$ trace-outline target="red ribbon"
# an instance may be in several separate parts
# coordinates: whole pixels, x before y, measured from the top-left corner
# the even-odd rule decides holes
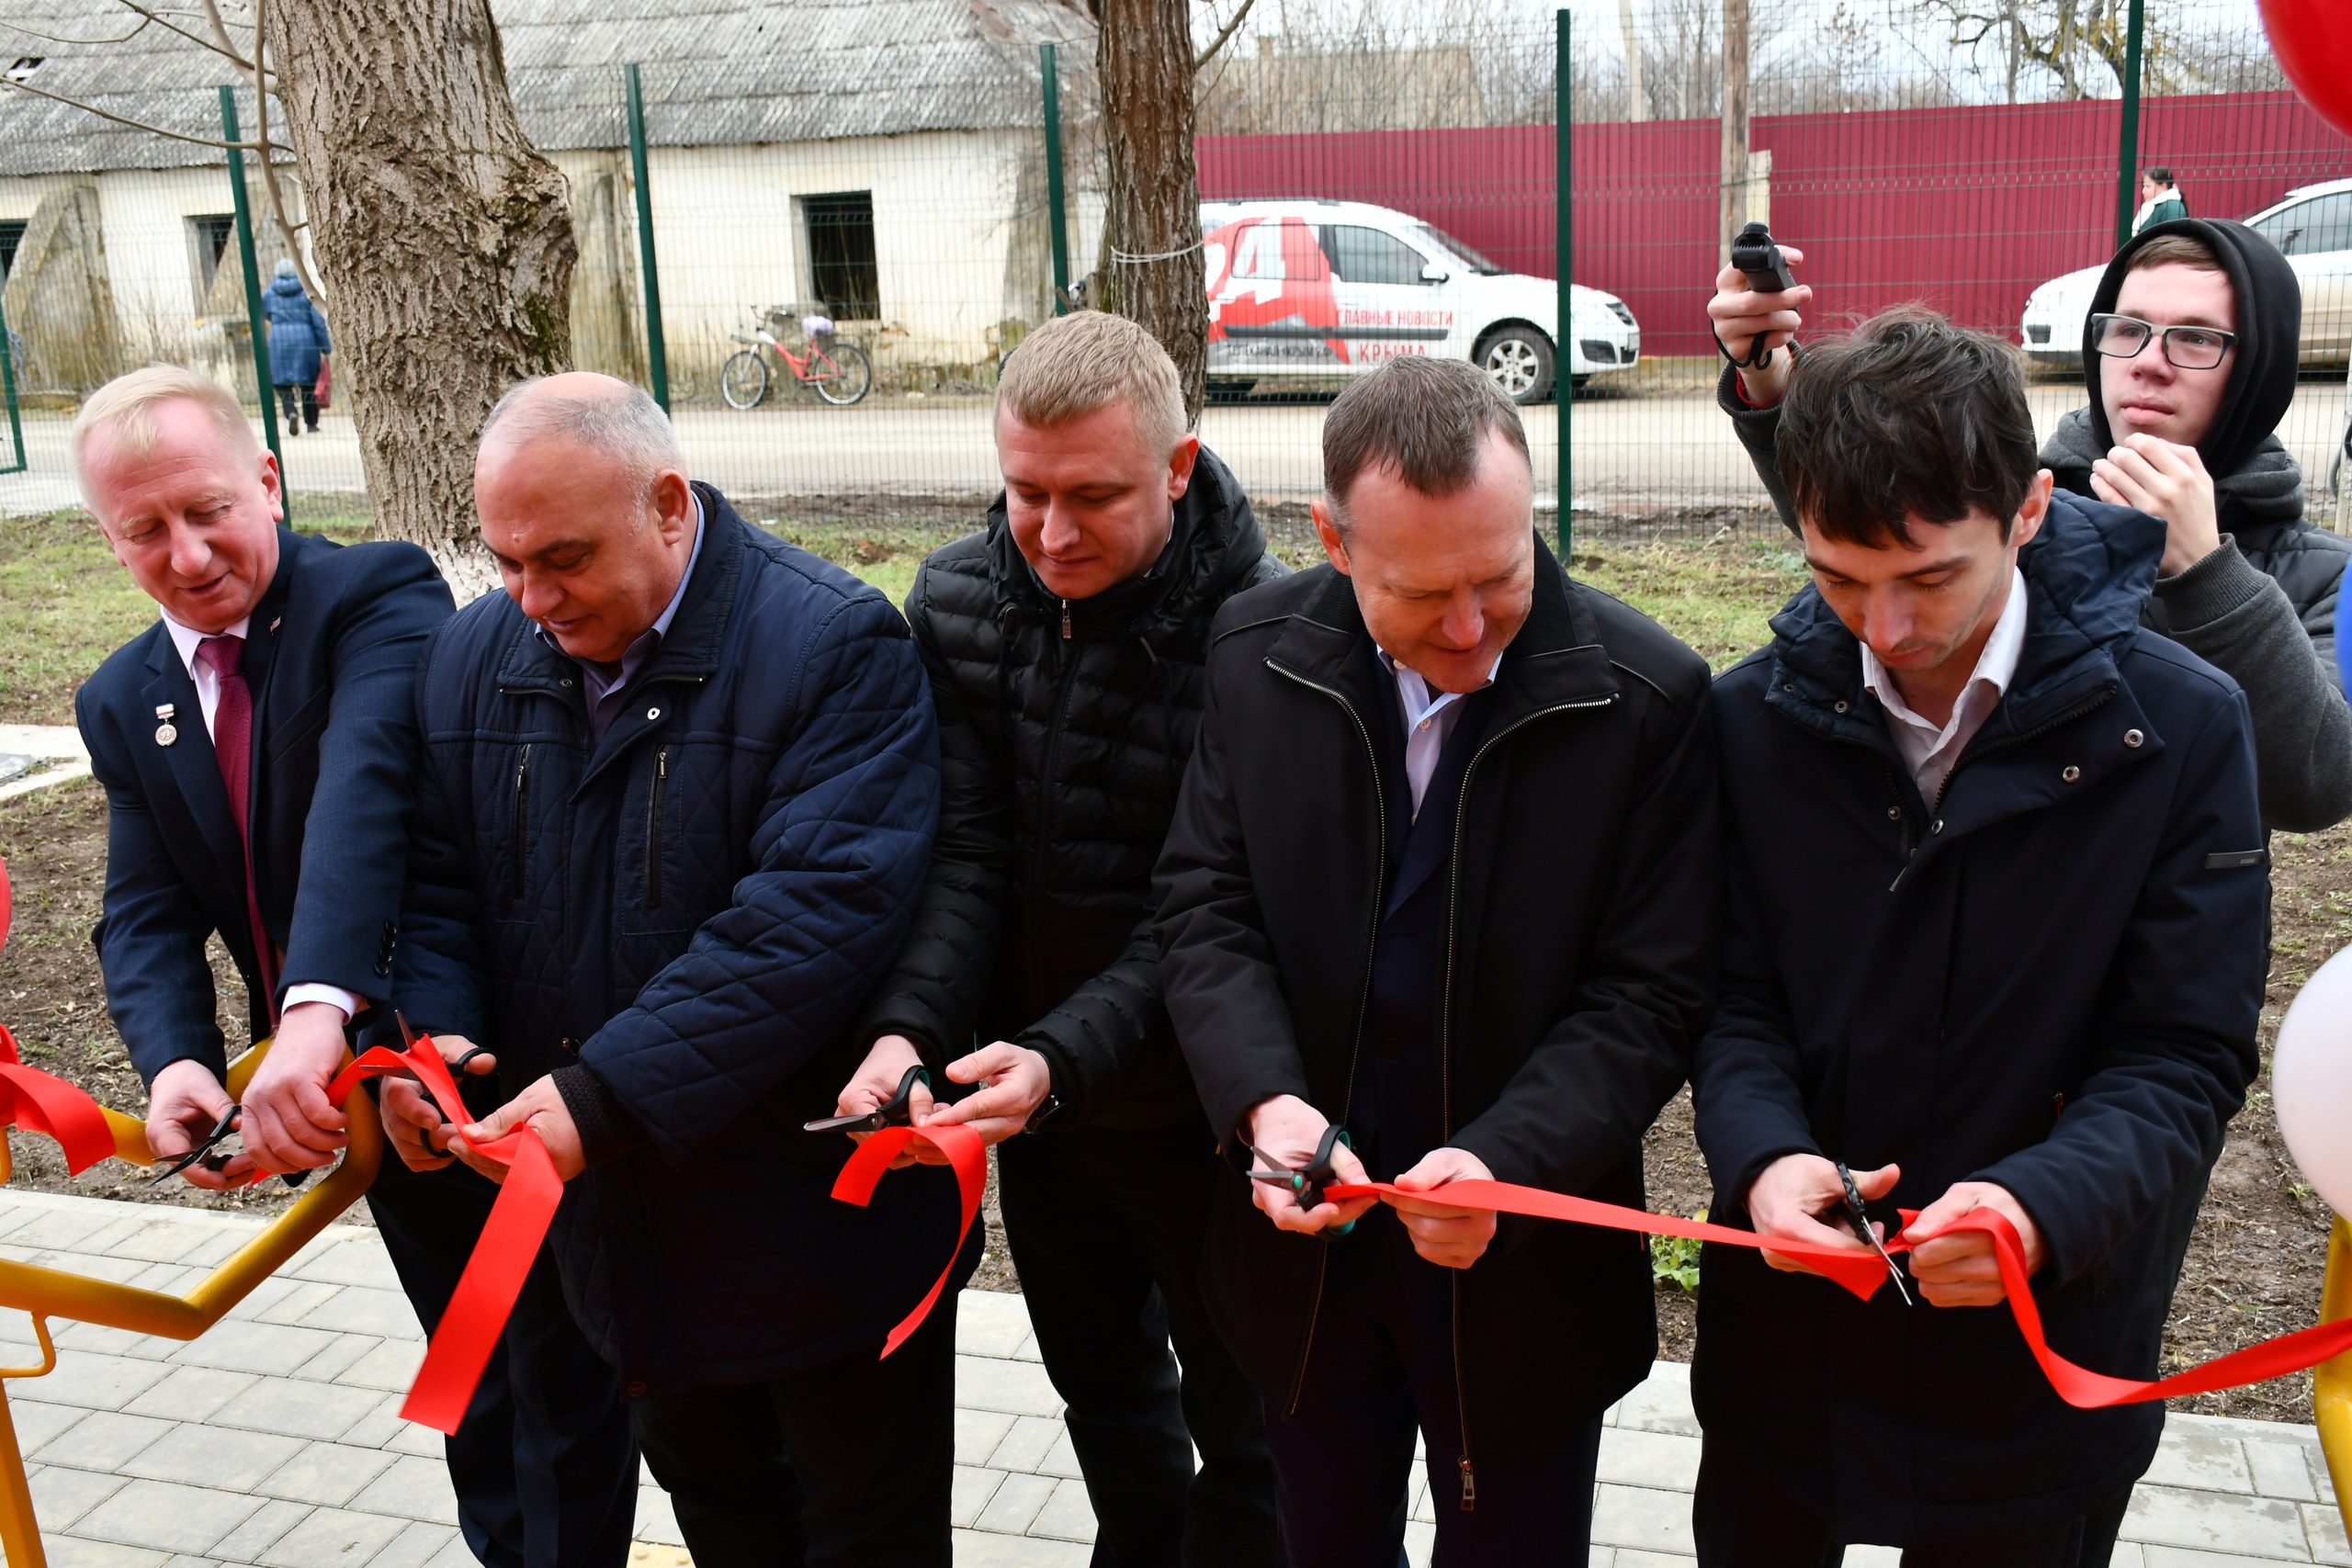
[[[880,1357],[886,1359],[922,1325],[942,1294],[980,1207],[986,1181],[985,1145],[968,1125],[953,1123],[934,1128],[897,1126],[881,1129],[865,1139],[838,1175],[831,1196],[862,1207],[868,1204],[878,1180],[909,1143],[921,1139],[946,1156],[957,1178],[962,1215],[957,1240],[945,1268],[919,1304],[888,1335]]]
[[[2021,1239],[2008,1218],[1991,1208],[1978,1207],[1917,1240],[1975,1230],[1991,1236],[2011,1313],[2030,1351],[2061,1399],[2079,1408],[2097,1408],[2215,1392],[2301,1371],[2352,1348],[2352,1317],[2269,1339],[2168,1377],[2150,1382],[2112,1377],[2078,1366],[2049,1348],[2030,1284]],[[1388,1183],[1332,1185],[1324,1190],[1328,1201],[1392,1195],[1484,1211],[1581,1223],[1641,1233],[1670,1235],[1801,1258],[1866,1302],[1892,1278],[1874,1251],[1784,1239],[1489,1180],[1464,1180],[1411,1193]],[[1889,1253],[1908,1252],[1914,1243],[1890,1238]],[[1906,1226],[1917,1220],[1917,1211],[1900,1211]]]
[[[488,1220],[445,1311],[401,1413],[402,1417],[453,1435],[460,1425],[562,1197],[562,1183],[537,1131],[526,1126],[489,1143],[467,1146],[510,1168]],[[429,1035],[403,1053],[373,1047],[340,1073],[327,1090],[330,1101],[341,1105],[362,1077],[401,1072],[414,1073],[453,1128],[474,1122]]]
[[[23,1066],[13,1036],[0,1025],[0,1124],[12,1124],[52,1137],[63,1150],[70,1173],[75,1174],[116,1152],[115,1139],[100,1107],[85,1091],[51,1075]]]

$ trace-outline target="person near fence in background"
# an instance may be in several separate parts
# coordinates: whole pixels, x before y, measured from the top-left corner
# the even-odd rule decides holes
[[[1209,625],[1231,595],[1282,576],[1236,477],[1187,430],[1177,369],[1157,340],[1125,318],[1085,310],[1054,320],[1024,340],[1002,368],[995,425],[1004,486],[984,531],[932,554],[906,604],[940,716],[944,798],[940,836],[909,945],[870,1004],[857,1035],[872,1048],[840,1100],[845,1114],[890,1096],[908,1066],[926,1065],[941,1085],[983,1085],[929,1119],[970,1123],[996,1146],[1003,1224],[1047,1373],[1057,1390],[1098,1525],[1096,1561],[1126,1568],[1273,1565],[1277,1555],[1272,1471],[1258,1397],[1212,1326],[1197,1280],[1218,1156],[1162,1003],[1150,885],[1198,721]]]
[[[847,1031],[899,947],[922,887],[939,809],[937,739],[922,668],[899,614],[870,586],[745,523],[715,488],[690,482],[670,421],[645,392],[609,377],[576,372],[519,383],[490,412],[476,463],[476,508],[506,591],[476,600],[437,631],[418,665],[416,714],[424,749],[394,1000],[453,1057],[480,1043],[495,1051],[505,1105],[464,1134],[478,1144],[529,1125],[570,1187],[506,1331],[509,1348],[577,1323],[604,1358],[698,1568],[803,1563],[948,1568],[956,1276],[920,1330],[883,1359],[884,1339],[954,1257],[968,1276],[981,1236],[957,1254],[957,1184],[944,1170],[892,1177],[862,1209],[829,1195],[852,1144],[802,1130],[831,1109],[855,1056]],[[431,1166],[448,1157],[450,1131],[412,1082],[390,1081],[381,1105],[402,1159]],[[625,1542],[637,1490],[616,1476],[610,1496]]]
[[[210,1190],[328,1164],[345,1140],[346,1117],[324,1099],[355,1019],[381,1021],[400,946],[400,908],[419,757],[413,703],[415,667],[427,636],[452,613],[451,595],[423,552],[408,543],[337,544],[280,527],[279,475],[233,399],[210,379],[176,367],[149,367],[114,381],[86,400],[69,434],[69,457],[82,491],[116,555],[161,610],[158,623],[109,658],[77,694],[77,719],[110,806],[104,915],[95,933],[115,1022],[149,1091],[148,1141],[164,1157],[191,1150],[230,1108],[207,939],[217,932],[246,984],[251,1036],[272,1046],[245,1091],[239,1125],[245,1150],[219,1168],[191,1166],[186,1179]],[[626,1528],[599,1551],[557,1550],[566,1515],[604,1508],[616,1472],[569,1491],[554,1472],[535,1388],[493,1355],[463,1424],[444,1444],[466,1544],[490,1568],[619,1568],[628,1547]],[[496,1193],[472,1171],[418,1176],[392,1161],[379,1175],[368,1200],[404,1291],[429,1331],[445,1310]],[[600,1365],[581,1342],[574,1368]]]
[[[293,260],[280,257],[263,299],[271,371],[288,436],[318,430],[319,410],[316,389],[333,347],[325,319],[304,290]]]
[[[1691,1070],[1696,1134],[1715,1186],[1712,1217],[1764,1235],[1866,1249],[1846,1213],[1843,1163],[1883,1230],[1907,1228],[1910,1303],[1891,1280],[1865,1303],[1786,1256],[1705,1247],[1691,1389],[1705,1437],[1692,1518],[1703,1568],[1818,1568],[1853,1542],[1903,1547],[1905,1568],[2101,1568],[2164,1426],[2160,1404],[2084,1411],[2061,1401],[2001,1309],[2006,1293],[1988,1235],[1937,1229],[1980,1207],[2014,1225],[2052,1348],[2112,1377],[2154,1377],[2165,1318],[2206,1179],[2259,1062],[2255,1037],[2267,961],[2267,883],[2246,700],[2229,677],[2140,621],[2167,536],[2160,519],[2058,491],[2038,463],[2020,362],[2010,345],[1913,307],[1888,312],[1802,356],[1781,403],[1780,458],[1815,580],[1774,620],[1775,641],[1715,682],[1725,790],[1728,902],[1721,998]]]
[[[2352,816],[2352,725],[2335,655],[2337,599],[2352,542],[2305,518],[2302,472],[2274,433],[2295,395],[2301,326],[2301,286],[2284,256],[2264,237],[2233,221],[2182,220],[2148,230],[2127,243],[2110,262],[2090,304],[2082,354],[2089,402],[2064,414],[2040,454],[2061,491],[2156,514],[2168,524],[2165,551],[2142,619],[2230,674],[2245,691],[2255,726],[2265,824],[2275,830],[2315,831]],[[1727,355],[1747,358],[1755,333],[1766,333],[1770,352],[1763,367],[1726,366],[1717,395],[1786,525],[1798,527],[1776,459],[1775,434],[1810,287],[1776,294],[1753,292],[1736,268],[1723,270],[1708,310]],[[1793,265],[1804,253],[1782,247]]]
[[[2189,214],[2185,201],[2176,185],[2169,167],[2159,165],[2149,168],[2143,175],[2140,186],[2143,203],[2133,219],[2132,232],[2135,236],[2156,224],[2188,218]]]
[[[1167,1006],[1223,1153],[1204,1273],[1216,1320],[1264,1399],[1289,1568],[1362,1568],[1400,1561],[1417,1428],[1424,1438],[1439,1562],[1515,1563],[1583,1561],[1604,1410],[1648,1375],[1657,1342],[1649,1251],[1622,1233],[1498,1216],[1415,1197],[1338,1204],[1248,1173],[1305,1173],[1327,1152],[1340,1180],[1378,1177],[1412,1190],[1487,1177],[1640,1207],[1643,1134],[1680,1084],[1713,998],[1720,877],[1715,749],[1706,663],[1644,616],[1569,578],[1534,533],[1532,468],[1518,410],[1476,367],[1409,356],[1354,381],[1330,407],[1322,435],[1327,493],[1313,508],[1329,564],[1233,598],[1213,625],[1198,736],[1157,877]]]

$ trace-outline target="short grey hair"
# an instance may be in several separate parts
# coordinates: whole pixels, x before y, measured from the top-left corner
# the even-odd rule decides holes
[[[1148,449],[1165,459],[1186,435],[1186,413],[1179,373],[1164,346],[1134,321],[1102,311],[1082,310],[1054,319],[1023,338],[1003,363],[999,380],[997,409],[1024,425],[1040,430],[1066,424],[1119,402],[1129,407],[1137,434]]]
[[[1333,402],[1326,417],[1322,436],[1325,488],[1335,521],[1340,518],[1349,491],[1368,468],[1388,468],[1415,492],[1431,497],[1456,495],[1475,482],[1488,435],[1498,431],[1525,460],[1530,448],[1517,408],[1482,370],[1466,361],[1409,355],[1396,359],[1351,384]]]
[[[152,455],[161,435],[153,411],[166,401],[185,400],[198,405],[209,417],[230,455],[243,461],[257,461],[262,448],[235,396],[210,378],[177,365],[154,365],[127,373],[102,386],[83,403],[68,433],[68,467],[86,506],[90,493],[85,469],[86,450],[93,436],[105,430],[115,446],[141,460]]]
[[[684,457],[668,416],[648,393],[628,382],[608,376],[575,373],[561,377],[537,377],[514,384],[499,399],[484,423],[480,444],[486,448],[494,437],[514,447],[548,438],[571,442],[617,459],[636,480],[641,494],[650,493],[660,473],[685,470]]]

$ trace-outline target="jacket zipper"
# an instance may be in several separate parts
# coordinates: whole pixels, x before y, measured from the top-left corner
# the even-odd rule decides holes
[[[1352,1091],[1359,1058],[1362,1027],[1368,1007],[1374,971],[1374,959],[1385,896],[1386,837],[1385,795],[1381,790],[1376,750],[1363,718],[1342,693],[1307,679],[1267,659],[1267,668],[1335,701],[1357,726],[1373,777],[1376,823],[1374,894],[1358,1004],[1350,1036],[1350,1055],[1339,1123],[1344,1127],[1351,1110]],[[1310,1303],[1306,1333],[1284,1414],[1295,1415],[1299,1407],[1328,1270],[1329,1237],[1319,1257],[1315,1289]]]
[[[1073,648],[1061,672],[1046,741],[1038,795],[1037,849],[1033,887],[1042,892],[1048,874],[1049,832],[1055,764],[1080,660]],[[1062,637],[1070,637],[1069,608],[1066,599],[1063,603]]]
[[[526,857],[527,843],[527,791],[531,748],[527,742],[519,747],[514,790],[514,896],[519,902],[526,895]]]
[[[1449,1141],[1455,1127],[1452,1109],[1451,1047],[1452,1000],[1456,964],[1461,858],[1471,784],[1481,761],[1497,745],[1528,725],[1562,713],[1603,708],[1614,703],[1612,694],[1600,698],[1556,705],[1532,712],[1481,743],[1466,766],[1456,801],[1454,837],[1449,872],[1444,976],[1440,1016],[1442,1122],[1444,1137]],[[1460,1510],[1476,1511],[1476,1486],[1462,1348],[1460,1271],[1452,1271],[1452,1336],[1462,1450],[1457,1461],[1461,1480]]]
[[[662,900],[662,828],[666,784],[668,746],[657,750],[655,767],[650,791],[645,880],[646,906],[648,909],[659,908]]]

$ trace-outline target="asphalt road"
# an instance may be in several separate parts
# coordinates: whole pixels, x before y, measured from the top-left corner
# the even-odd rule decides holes
[[[966,497],[992,493],[997,487],[988,400],[982,398],[939,396],[928,399],[880,398],[844,411],[807,402],[750,411],[682,409],[675,419],[695,472],[729,493],[771,500],[796,496]],[[1709,394],[1588,396],[1575,404],[1572,428],[1576,503],[1610,512],[1760,503],[1763,495],[1745,456]],[[1212,404],[1203,419],[1204,437],[1261,500],[1304,500],[1319,487],[1319,435],[1325,403]],[[25,420],[31,471],[0,477],[0,513],[43,511],[75,503],[63,462],[66,420],[40,415]],[[287,468],[298,502],[303,490],[356,491],[366,488],[349,415],[330,412],[322,432],[287,443]],[[2344,417],[2343,384],[2310,382],[2302,387],[2281,434],[2316,485]],[[1535,459],[1539,506],[1550,508],[1556,494],[1558,413],[1549,406],[1522,411]],[[2044,434],[2081,396],[2070,387],[2037,386],[2030,392],[2038,425]]]

